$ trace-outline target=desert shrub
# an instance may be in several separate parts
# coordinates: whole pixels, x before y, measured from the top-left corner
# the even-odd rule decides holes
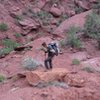
[[[95,69],[93,67],[87,66],[81,69],[84,71],[87,71],[89,73],[94,73],[95,71]]]
[[[14,18],[17,20],[22,20],[22,15],[16,15]]]
[[[81,7],[75,6],[75,12],[78,14],[84,11],[85,10]]]
[[[23,36],[19,33],[15,32],[14,34],[16,38],[19,38]]]
[[[49,25],[50,21],[53,17],[52,14],[49,13],[49,12],[42,10],[41,11],[36,13],[34,12],[32,12],[32,17],[34,20],[34,18],[36,19],[40,19],[43,25]]]
[[[64,82],[55,81],[52,81],[48,82],[40,82],[35,85],[34,86],[34,87],[41,88],[47,87],[50,86],[60,87],[66,89],[70,88],[69,87],[68,84],[67,84]]]
[[[56,24],[57,28],[65,19],[68,19],[70,17],[66,14],[62,14],[59,19],[57,23]]]
[[[78,32],[82,31],[78,28],[73,26],[72,25],[68,31],[67,31],[65,35],[66,35],[65,38],[66,39],[61,40],[60,43],[61,47],[68,47],[66,46],[79,49],[82,47],[80,39],[78,39],[77,34],[76,36],[77,32]]]
[[[66,82],[53,81],[51,82],[49,82],[48,85],[59,87],[66,89],[69,87],[68,84],[64,83]]]
[[[31,70],[35,70],[40,64],[41,66],[41,63],[35,59],[34,59],[30,57],[27,57],[23,59],[22,62],[22,66],[26,69]]]
[[[73,65],[79,65],[80,63],[81,62],[77,59],[73,59],[72,62]]]
[[[97,40],[99,48],[100,48],[100,15],[96,14],[98,13],[93,12],[87,16],[86,21],[84,26],[84,30],[85,36],[87,36],[96,40]]]
[[[6,48],[10,48],[13,49],[18,46],[20,46],[20,44],[10,39],[4,39],[3,41],[2,39],[2,43]]]
[[[92,6],[93,9],[99,9],[100,7],[100,0],[96,0],[96,3],[93,3]]]
[[[47,12],[42,10],[43,11],[41,11],[37,13],[38,19],[39,17],[42,21],[43,25],[48,25],[50,20],[53,18],[52,14],[51,14]]]
[[[0,57],[4,56],[10,53],[12,50],[11,48],[3,48],[1,49],[0,50]]]
[[[0,31],[2,31],[3,32],[8,30],[8,25],[5,23],[0,23]]]
[[[81,48],[81,42],[76,35],[76,33],[80,31],[79,28],[75,27],[76,26],[71,26],[67,33],[67,45],[71,46],[73,48]]]
[[[0,57],[4,56],[2,55],[6,55],[9,54],[13,49],[14,51],[14,48],[21,45],[21,44],[18,43],[12,40],[8,39],[4,39],[3,41],[2,39],[2,46],[3,44],[4,48],[0,49]]]
[[[0,82],[3,82],[5,79],[6,78],[2,75],[0,75]]]

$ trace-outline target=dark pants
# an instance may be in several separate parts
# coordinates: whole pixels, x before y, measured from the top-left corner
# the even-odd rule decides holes
[[[54,57],[47,57],[49,58],[45,59],[45,62],[44,62],[46,69],[52,69],[52,58]]]

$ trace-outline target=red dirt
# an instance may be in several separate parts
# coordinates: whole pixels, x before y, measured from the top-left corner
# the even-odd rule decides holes
[[[80,64],[81,65],[72,65],[72,60],[75,58],[80,60],[80,63],[83,63],[83,61],[89,61],[89,59],[96,58],[98,57],[100,60],[100,50],[95,49],[94,45],[92,40],[84,41],[83,41],[85,46],[85,50],[81,51],[77,51],[77,49],[74,53],[71,48],[64,49],[62,50],[64,53],[60,55],[54,57],[53,62],[53,68],[64,68],[70,71],[69,77],[72,77],[76,79],[79,78],[83,79],[87,82],[85,82],[85,86],[81,88],[77,87],[71,87],[70,85],[68,89],[66,89],[59,87],[51,86],[40,88],[30,86],[25,78],[19,78],[13,77],[12,79],[8,79],[3,82],[5,83],[0,83],[0,100],[99,100],[100,96],[100,71],[92,73],[89,73],[85,71],[81,70],[84,66]],[[15,51],[12,52],[8,55],[0,60],[0,74],[2,74],[6,77],[9,77],[16,74],[21,72],[26,71],[22,66],[21,63],[22,59],[26,57],[31,57],[36,59],[43,63],[44,63],[44,58],[45,60],[44,54],[41,50],[39,53],[38,49],[41,45],[41,43],[45,41],[48,43],[51,41],[51,34],[46,32],[43,37],[41,37],[29,43],[29,44],[34,47],[30,50],[29,51],[16,53]],[[24,0],[20,1],[16,0],[12,0],[8,1],[1,1],[4,2],[0,4],[0,14],[1,12],[0,18],[0,22],[7,22],[9,29],[7,32],[0,32],[0,39],[4,39],[7,36],[12,39],[15,40],[17,39],[13,36],[13,32],[17,32],[21,33],[22,32],[22,28],[16,25],[15,24],[14,19],[10,16],[9,12],[15,10],[16,13],[18,9],[18,13],[24,9],[25,11],[25,7],[29,6],[33,8],[37,8],[36,5],[33,5],[29,2],[32,2],[32,0]],[[48,0],[40,0],[42,1],[37,4],[39,11],[43,6],[44,8],[45,9],[49,7],[46,6],[50,6],[47,4],[45,7],[44,6],[47,1],[50,1]],[[38,31],[33,32],[35,33],[30,33],[29,35],[34,37]],[[23,37],[22,36],[22,40],[19,42],[23,43],[27,37],[27,36]],[[42,67],[38,67],[40,68],[36,70],[43,70],[46,68]],[[79,20],[84,23],[84,20],[80,20],[83,18],[78,17],[78,21]],[[68,0],[64,0],[61,4],[68,2]],[[73,21],[71,22],[76,21],[77,14],[76,17],[72,19]],[[38,32],[43,32],[42,29],[38,29],[41,30]],[[0,44],[0,48],[2,48],[1,42]],[[63,5],[65,8],[65,4]],[[62,25],[60,26],[63,26],[63,22]],[[72,2],[72,1],[73,0],[69,1]],[[53,31],[56,32],[56,30]],[[69,9],[72,10],[74,9]]]

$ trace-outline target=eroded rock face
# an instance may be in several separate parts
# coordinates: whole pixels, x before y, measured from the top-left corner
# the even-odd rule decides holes
[[[41,25],[37,22],[33,20],[28,18],[29,19],[20,20],[19,23],[22,27],[24,31],[25,30],[24,32],[23,30],[23,34],[26,35],[32,30],[37,30],[40,26]]]
[[[71,27],[71,26],[75,25],[77,27],[83,28],[84,26],[85,21],[85,17],[90,13],[93,12],[91,10],[86,12],[85,12],[74,16],[68,19],[67,19],[63,22],[61,24],[53,33],[54,34],[62,34],[63,33]]]
[[[85,80],[80,77],[81,78],[73,77],[70,75],[68,75],[69,71],[63,68],[55,68],[52,70],[48,70],[47,72],[39,71],[35,71],[27,72],[26,74],[26,78],[27,80],[30,85],[35,85],[39,83],[39,82],[43,82],[47,83],[51,82],[56,81],[64,82],[70,86],[75,87],[84,87],[85,85]]]

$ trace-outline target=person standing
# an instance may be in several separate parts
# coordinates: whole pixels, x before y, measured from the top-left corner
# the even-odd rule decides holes
[[[52,69],[53,68],[52,61],[52,60],[55,55],[55,50],[51,48],[51,47],[46,44],[46,42],[43,42],[42,45],[43,48],[42,49],[45,53],[45,57],[47,53],[47,57],[45,59],[44,64],[47,70],[48,69]]]

